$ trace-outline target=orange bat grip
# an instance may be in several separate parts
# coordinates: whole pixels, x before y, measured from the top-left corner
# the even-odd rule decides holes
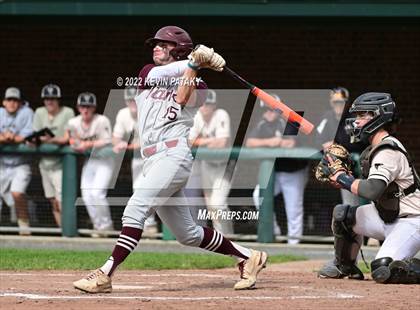
[[[304,134],[308,135],[313,131],[314,125],[283,103],[277,100],[267,93],[255,86],[251,91],[255,96],[259,98],[269,106],[274,109],[278,109],[282,112],[281,116],[287,121],[299,124],[299,130],[303,132]]]

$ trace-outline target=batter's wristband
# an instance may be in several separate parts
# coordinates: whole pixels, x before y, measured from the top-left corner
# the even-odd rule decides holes
[[[351,186],[355,179],[354,177],[345,173],[341,173],[337,178],[337,183],[338,183],[345,189],[349,191],[351,191]]]
[[[187,64],[189,68],[191,68],[193,70],[197,71],[201,68],[199,66],[193,63],[189,62]]]

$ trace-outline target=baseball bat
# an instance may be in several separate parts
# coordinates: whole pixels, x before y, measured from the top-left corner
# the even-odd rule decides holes
[[[282,102],[277,100],[273,97],[264,91],[249,82],[243,78],[229,67],[225,66],[223,71],[224,71],[238,81],[243,85],[250,89],[253,94],[264,102],[273,109],[277,109],[281,112],[281,116],[288,122],[296,127],[305,134],[308,135],[313,131],[314,125],[309,121],[297,113]]]

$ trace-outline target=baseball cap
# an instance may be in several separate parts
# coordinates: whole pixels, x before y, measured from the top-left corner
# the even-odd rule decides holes
[[[207,89],[207,95],[206,100],[204,104],[213,105],[215,105],[217,102],[217,95],[215,91],[211,89]]]
[[[21,100],[21,93],[19,89],[15,87],[10,87],[6,89],[4,99],[16,99]]]
[[[41,97],[42,99],[49,98],[55,98],[60,99],[61,97],[61,90],[59,86],[54,84],[48,84],[43,87],[41,91]]]
[[[84,92],[78,95],[77,104],[79,106],[87,106],[96,107],[97,103],[96,102],[96,96],[92,93],[88,92]]]
[[[124,100],[134,100],[137,94],[137,89],[133,87],[129,87],[124,89]]]

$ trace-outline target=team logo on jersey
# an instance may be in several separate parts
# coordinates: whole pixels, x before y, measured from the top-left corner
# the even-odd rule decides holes
[[[165,88],[160,88],[156,87],[151,89],[147,97],[148,98],[150,97],[155,100],[161,100],[166,101],[171,100],[175,102],[176,92],[174,89],[170,90]]]
[[[384,165],[381,163],[377,163],[375,164],[374,165],[376,170],[378,170],[380,166]]]

